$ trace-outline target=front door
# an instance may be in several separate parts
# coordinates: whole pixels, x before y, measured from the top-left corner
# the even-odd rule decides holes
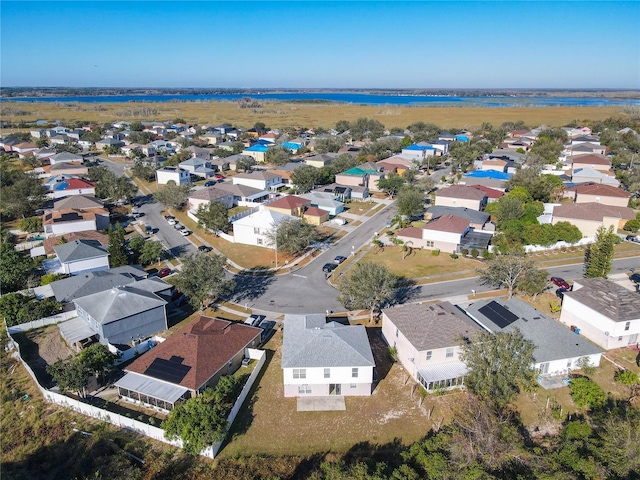
[[[341,384],[330,384],[330,390],[329,394],[332,395],[341,395]]]
[[[539,373],[545,375],[543,374],[548,374],[549,368],[549,363],[541,363],[539,369]]]
[[[628,345],[633,345],[637,343],[638,339],[638,334],[632,334],[634,335],[630,335],[628,343]]]

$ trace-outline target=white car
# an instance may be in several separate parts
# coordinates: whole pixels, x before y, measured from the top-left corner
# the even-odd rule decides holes
[[[178,231],[181,235],[186,236],[190,235],[192,232],[190,230],[184,229],[182,229]]]
[[[171,218],[167,220],[168,224],[173,226],[174,225],[177,223],[175,219]]]

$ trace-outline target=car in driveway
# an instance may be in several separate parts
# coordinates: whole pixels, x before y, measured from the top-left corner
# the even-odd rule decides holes
[[[629,278],[631,281],[637,284],[640,284],[640,273],[633,273]]]
[[[157,272],[156,276],[160,278],[163,278],[171,274],[172,272],[173,271],[169,268],[164,268]]]
[[[340,264],[347,260],[347,257],[339,255],[334,258],[334,263],[339,264]]]
[[[338,264],[334,263],[327,263],[323,266],[322,271],[326,273],[330,273],[338,267]]]
[[[225,176],[221,174],[216,174],[215,173],[214,178],[218,180],[222,180],[225,179]]]
[[[552,277],[551,276],[550,281],[557,286],[566,290],[570,290],[571,288],[570,286],[563,278],[559,277]]]
[[[212,251],[212,247],[204,245],[202,245],[198,247],[198,251],[207,253],[211,251]]]
[[[145,232],[148,234],[152,234],[154,232],[154,228],[152,226],[148,225],[146,225],[145,228]]]
[[[215,185],[216,183],[216,181],[211,180],[204,182],[204,187],[210,187]]]
[[[640,243],[640,236],[634,235],[627,235],[625,238],[625,240],[636,243]]]

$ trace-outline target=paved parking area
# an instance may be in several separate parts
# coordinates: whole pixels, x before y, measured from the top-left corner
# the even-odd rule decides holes
[[[342,411],[346,410],[345,400],[343,396],[329,396],[325,397],[299,397],[297,400],[297,411]]]

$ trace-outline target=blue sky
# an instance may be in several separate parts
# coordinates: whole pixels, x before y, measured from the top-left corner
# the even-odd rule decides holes
[[[179,1],[41,2],[1,0],[0,5],[0,86],[175,87],[405,88],[640,88],[640,2],[330,2],[197,2]]]

